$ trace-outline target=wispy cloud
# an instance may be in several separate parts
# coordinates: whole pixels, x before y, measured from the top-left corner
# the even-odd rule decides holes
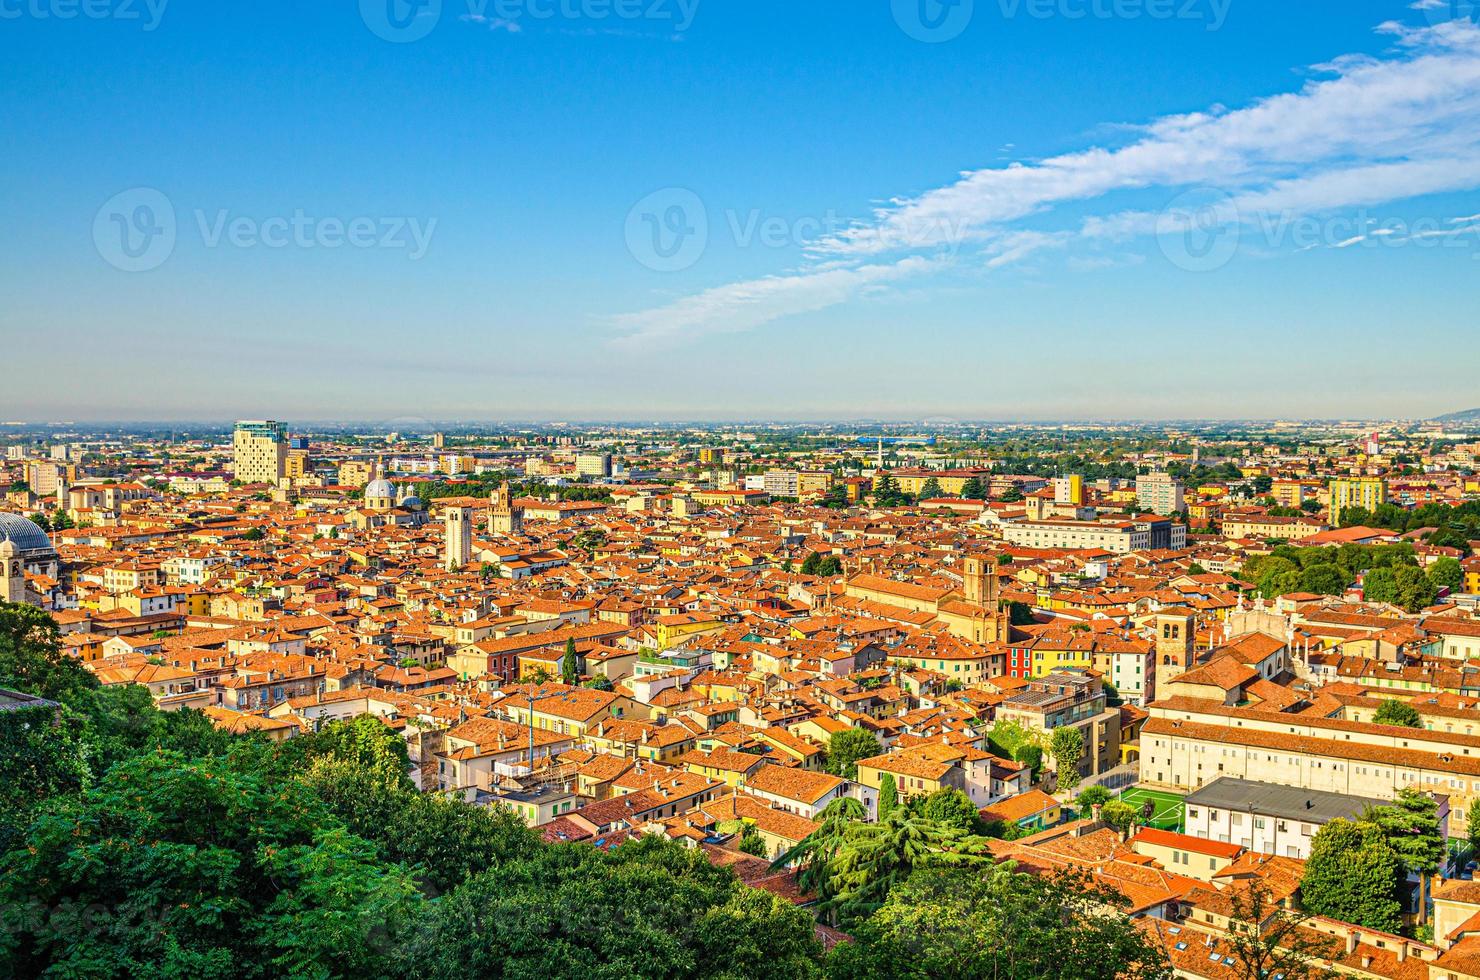
[[[1161,118],[1126,131],[1130,142],[1118,147],[1095,146],[1054,157],[962,172],[952,183],[914,196],[893,198],[863,221],[813,241],[806,250],[812,263],[830,263],[826,272],[813,269],[724,286],[651,310],[613,318],[625,344],[755,327],[781,317],[847,301],[864,279],[918,274],[951,260],[939,256],[947,250],[964,263],[963,243],[975,248],[985,269],[999,268],[1047,250],[1071,248],[1079,242],[1127,239],[1156,234],[1158,212],[1110,207],[1119,192],[1179,193],[1193,188],[1220,193],[1244,222],[1273,212],[1303,214],[1391,202],[1434,193],[1480,188],[1480,26],[1462,18],[1419,28],[1388,22],[1376,28],[1396,43],[1383,57],[1344,56],[1310,68],[1314,76],[1297,91],[1275,95],[1234,110],[1220,107]],[[1073,203],[1080,216],[1053,229],[1057,209]],[[1414,9],[1428,9],[1444,0],[1417,0]],[[1082,215],[1097,203],[1107,205],[1100,214]],[[1335,247],[1347,247],[1367,237],[1364,233]]]

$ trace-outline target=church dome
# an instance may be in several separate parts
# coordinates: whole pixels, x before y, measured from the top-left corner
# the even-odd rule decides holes
[[[390,481],[383,479],[376,479],[366,485],[364,493],[365,498],[394,498],[395,494],[394,486]]]
[[[406,497],[401,501],[400,506],[409,509],[421,509],[424,503],[415,495],[413,494]]]
[[[48,536],[38,525],[26,518],[16,514],[0,513],[0,541],[11,541],[20,555],[28,558],[52,556],[56,553]]]

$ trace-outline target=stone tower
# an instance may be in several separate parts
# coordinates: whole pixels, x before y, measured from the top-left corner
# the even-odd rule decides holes
[[[1193,614],[1185,607],[1176,606],[1166,608],[1157,613],[1154,619],[1156,651],[1155,649],[1156,667],[1155,676],[1157,697],[1163,696],[1169,681],[1195,666],[1195,631]]]
[[[463,507],[448,507],[444,515],[445,529],[445,567],[449,570],[456,571],[467,565],[471,559],[472,549],[472,534],[471,509]]]
[[[8,537],[0,537],[0,600],[12,603],[23,603],[26,598],[26,589],[24,575],[24,561],[19,555],[17,547]]]
[[[522,508],[517,508],[513,505],[508,484],[506,483],[496,489],[490,499],[490,510],[488,524],[490,535],[510,536],[522,534]]]
[[[965,558],[963,562],[963,593],[966,601],[984,606],[993,611],[997,609],[999,594],[999,584],[995,569],[988,559],[974,556]]]

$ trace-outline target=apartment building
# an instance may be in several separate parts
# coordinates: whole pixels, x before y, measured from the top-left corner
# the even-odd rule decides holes
[[[1357,507],[1372,511],[1388,500],[1387,486],[1385,481],[1379,478],[1333,479],[1329,486],[1329,515],[1334,523],[1339,522],[1342,511],[1348,508]]]
[[[1184,488],[1181,482],[1167,473],[1159,471],[1138,476],[1136,480],[1136,498],[1141,507],[1160,515],[1170,515],[1184,510]]]
[[[1120,714],[1118,708],[1108,708],[1102,678],[1095,672],[1066,670],[1029,681],[1027,687],[1005,699],[996,709],[995,718],[1014,722],[1030,730],[1045,732],[1064,727],[1078,728],[1083,736],[1084,750],[1079,767],[1082,776],[1092,775],[1114,767],[1119,761],[1120,737]]]
[[[236,478],[244,483],[279,483],[285,476],[288,450],[286,425],[270,420],[238,421],[233,434],[234,472]]]

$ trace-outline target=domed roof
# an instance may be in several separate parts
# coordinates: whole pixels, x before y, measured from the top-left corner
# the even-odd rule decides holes
[[[400,506],[404,508],[413,509],[419,509],[423,507],[423,502],[415,495],[413,494],[406,497],[401,501]]]
[[[395,498],[395,488],[391,482],[383,478],[374,480],[366,485],[364,495],[367,499],[374,497]]]
[[[13,542],[19,553],[24,556],[49,556],[56,553],[49,537],[38,525],[26,518],[16,514],[0,513],[0,541],[7,540]]]

